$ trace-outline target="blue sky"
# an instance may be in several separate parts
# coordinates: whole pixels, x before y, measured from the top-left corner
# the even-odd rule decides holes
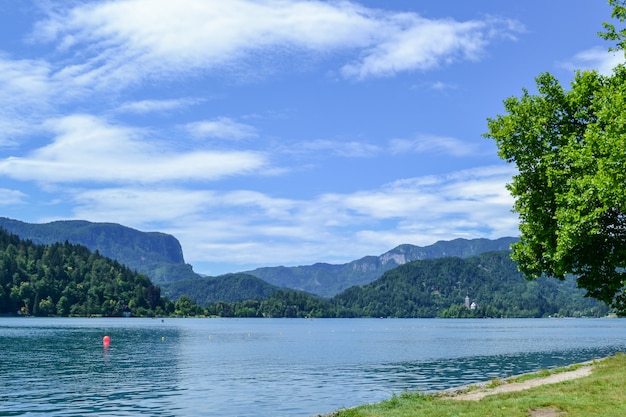
[[[428,245],[442,239],[517,236],[517,217],[511,212],[512,200],[504,187],[515,171],[498,158],[495,144],[481,136],[486,130],[486,119],[503,113],[503,99],[520,95],[523,87],[533,91],[535,77],[546,70],[568,85],[576,69],[595,69],[607,73],[622,58],[607,52],[609,45],[597,36],[603,21],[610,21],[611,8],[603,0],[453,1],[361,1],[223,0],[26,1],[0,0],[0,216],[36,223],[67,219],[120,223],[140,230],[169,232],[181,241],[186,259],[197,272],[213,275],[265,266],[347,262],[368,255],[378,255],[400,244]]]

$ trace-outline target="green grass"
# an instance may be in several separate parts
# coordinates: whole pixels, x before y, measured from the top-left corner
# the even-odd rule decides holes
[[[566,417],[587,417],[591,416],[614,417],[622,417],[626,415],[626,402],[623,397],[626,392],[626,354],[619,354],[595,363],[592,375],[581,378],[552,385],[546,385],[523,391],[491,395],[479,401],[456,401],[437,394],[409,393],[395,395],[390,399],[380,403],[334,412],[331,417],[422,417],[528,417],[531,410],[550,408],[567,413]],[[543,370],[538,373],[520,377],[524,380],[541,377],[553,373],[577,369],[578,365],[551,371]],[[521,382],[517,377],[513,382]]]

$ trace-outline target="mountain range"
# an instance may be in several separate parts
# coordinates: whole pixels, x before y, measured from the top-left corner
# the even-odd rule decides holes
[[[510,257],[510,246],[517,238],[456,240],[439,242],[425,247],[401,245],[379,256],[369,256],[341,265],[319,263],[308,266],[261,268],[245,273],[228,274],[216,277],[200,277],[184,260],[180,243],[173,236],[155,232],[142,232],[117,224],[80,221],[60,221],[38,225],[0,217],[0,228],[26,240],[20,243],[5,235],[9,244],[3,262],[24,274],[23,283],[16,285],[9,270],[0,270],[6,282],[0,293],[3,305],[12,302],[9,312],[22,305],[34,312],[53,314],[109,313],[125,303],[141,312],[153,314],[160,291],[170,299],[178,300],[175,305],[166,299],[160,312],[189,315],[192,308],[184,308],[190,299],[207,308],[204,314],[198,305],[196,314],[248,317],[521,317],[605,315],[608,309],[603,303],[587,298],[571,276],[563,282],[546,278],[526,282]],[[114,289],[128,287],[119,277],[122,272],[147,287],[137,292],[146,295],[134,302],[124,293],[111,302],[104,296]],[[117,267],[103,267],[105,260],[97,256],[106,256],[126,265],[113,281],[110,272]],[[81,255],[83,260],[66,261],[56,255],[62,251]],[[134,278],[131,268],[158,279],[153,286],[146,278]],[[469,297],[479,305],[474,309],[469,309],[464,297]],[[41,259],[25,260],[25,254],[41,254]],[[54,245],[26,250],[22,247],[36,244]],[[57,282],[67,286],[45,294],[44,289],[54,289]],[[90,269],[73,265],[90,265],[96,261]],[[81,249],[97,252],[92,256]],[[77,290],[82,285],[84,294]],[[143,301],[149,295],[150,302]]]
[[[381,277],[385,272],[412,261],[450,257],[469,258],[487,252],[506,250],[510,250],[510,245],[519,239],[511,237],[505,237],[495,240],[481,239],[457,239],[449,241],[439,241],[432,245],[423,247],[406,244],[401,245],[379,256],[369,256],[344,264],[334,264],[318,263],[307,266],[285,267],[266,267],[244,272],[276,286],[296,289],[326,297],[331,297],[350,287],[368,284]]]
[[[578,288],[574,277],[568,277],[563,281],[545,277],[530,281],[526,280],[510,257],[510,250],[483,253],[469,258],[449,257],[412,261],[388,271],[381,277],[366,285],[351,287],[331,298],[324,298],[293,290],[275,292],[268,297],[228,303],[216,302],[207,306],[208,314],[225,317],[393,317],[397,318],[438,317],[443,318],[558,317],[602,317],[608,314],[609,308],[601,302],[585,296],[585,290]]]
[[[207,301],[221,300],[226,301],[242,300],[273,292],[278,288],[287,288],[299,290],[325,297],[331,297],[352,286],[369,284],[379,278],[387,271],[411,261],[447,257],[468,258],[485,252],[507,250],[517,238],[507,237],[494,240],[484,239],[457,239],[450,241],[441,241],[426,247],[403,244],[379,256],[369,256],[344,264],[317,263],[313,265],[289,267],[281,266],[259,268],[241,273],[257,278],[259,282],[249,278],[242,280],[241,274],[228,274],[218,277],[203,277],[193,271],[192,266],[185,263],[181,244],[174,236],[158,232],[142,232],[116,223],[97,223],[80,220],[69,220],[38,224],[28,223],[0,216],[0,227],[22,238],[37,244],[49,244],[66,241],[84,246],[148,276],[154,284],[162,286],[164,293],[175,299],[177,295],[200,292],[202,286]],[[228,291],[223,297],[220,291]]]

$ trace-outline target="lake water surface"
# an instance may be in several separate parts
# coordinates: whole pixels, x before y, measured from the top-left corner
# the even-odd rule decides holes
[[[626,319],[505,319],[495,320],[385,319],[76,319],[0,318],[0,416],[29,415],[76,416],[261,416],[266,417],[309,416],[366,403],[377,402],[408,390],[426,392],[604,357],[626,349]],[[111,345],[105,349],[102,342],[103,335],[110,335]]]

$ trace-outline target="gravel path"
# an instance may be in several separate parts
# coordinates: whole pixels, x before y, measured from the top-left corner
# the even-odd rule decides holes
[[[486,388],[468,392],[462,392],[451,396],[450,399],[457,400],[474,401],[478,401],[486,396],[501,393],[520,391],[547,384],[552,384],[575,379],[590,375],[593,367],[590,365],[586,365],[575,370],[553,374],[546,377],[532,379],[522,382],[517,382],[507,383],[505,379],[504,384],[493,388],[487,389]]]

